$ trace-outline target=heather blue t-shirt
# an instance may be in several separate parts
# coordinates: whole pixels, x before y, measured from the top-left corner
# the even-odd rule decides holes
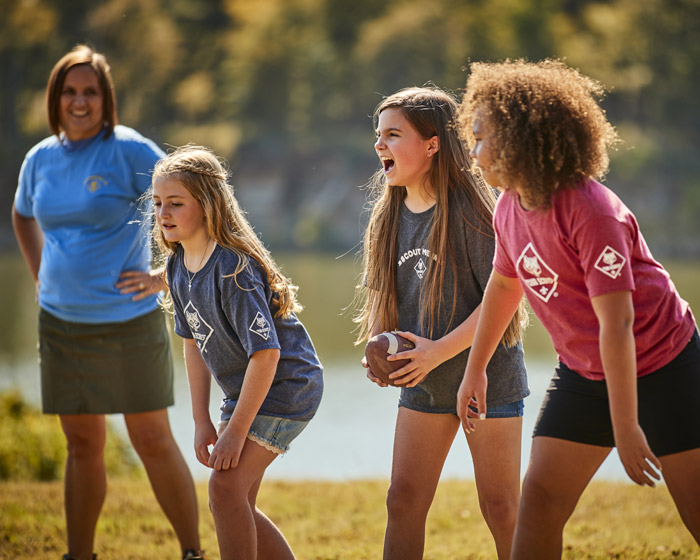
[[[277,310],[272,301],[272,294],[264,269],[251,257],[246,268],[235,277],[231,276],[239,263],[239,256],[233,251],[217,246],[203,268],[193,276],[191,290],[188,282],[192,275],[183,265],[184,252],[181,248],[168,260],[167,271],[175,312],[175,332],[181,337],[194,339],[207,366],[224,393],[221,421],[229,420],[238,401],[249,359],[255,352],[266,349],[280,349],[280,357],[273,382],[258,414],[305,421],[313,417],[319,405],[323,389],[322,367],[306,329],[294,314],[286,318],[273,317]]]
[[[43,140],[28,152],[22,166],[14,202],[17,212],[24,217],[34,218],[45,236],[39,273],[40,287],[38,296],[41,307],[62,320],[80,323],[122,322],[144,315],[158,306],[155,294],[135,302],[130,294],[121,294],[115,286],[121,273],[130,270],[148,270],[150,266],[150,250],[147,232],[148,201],[141,207],[138,200],[151,184],[151,172],[156,161],[164,155],[157,146],[134,130],[123,126],[116,126],[112,134],[106,138],[104,130],[91,138],[74,142],[52,136]]]

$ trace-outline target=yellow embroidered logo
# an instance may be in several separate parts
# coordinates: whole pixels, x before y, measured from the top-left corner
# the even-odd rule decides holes
[[[84,180],[84,184],[88,190],[92,193],[107,185],[107,181],[102,177],[98,175],[91,175]]]

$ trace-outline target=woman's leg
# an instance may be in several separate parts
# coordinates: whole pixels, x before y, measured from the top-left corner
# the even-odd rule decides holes
[[[391,481],[387,498],[388,519],[384,545],[384,560],[406,560],[419,559],[423,557],[426,518],[434,497],[444,463],[459,425],[457,416],[450,414],[430,414],[399,407],[395,434]]]
[[[190,549],[199,550],[200,546],[198,530],[198,513],[196,496],[193,479],[184,459],[172,435],[166,409],[156,411],[124,415],[130,439],[145,468],[157,500],[174,529],[183,550]]]
[[[533,441],[530,462],[523,486],[523,492],[519,509],[511,557],[514,560],[530,559],[535,560],[560,559],[562,552],[562,538],[564,526],[571,515],[581,495],[595,473],[610,451],[610,447],[601,447],[548,437],[535,437]]]
[[[90,560],[92,556],[96,524],[106,495],[106,474],[104,462],[104,449],[106,432],[104,415],[81,414],[79,415],[60,415],[61,426],[66,437],[68,451],[64,484],[66,521],[69,553],[77,560]]]
[[[700,546],[700,448],[687,451],[659,457],[662,464],[664,479],[684,523],[696,541]]]
[[[476,485],[482,514],[494,538],[499,560],[509,559],[510,555],[520,496],[520,482],[522,417],[492,418],[479,422],[475,431],[466,436],[473,460]]]
[[[255,501],[258,488],[265,470],[278,455],[247,438],[242,451],[238,466],[229,470],[212,471],[209,484],[209,500],[215,523],[221,558],[223,560],[255,560],[258,556],[258,542],[262,535],[258,535],[258,530],[262,529],[267,535],[271,534],[269,530],[272,523],[268,518],[264,520],[256,515]]]

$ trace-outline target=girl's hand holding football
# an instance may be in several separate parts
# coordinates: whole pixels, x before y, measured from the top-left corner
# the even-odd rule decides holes
[[[441,357],[439,342],[422,337],[410,332],[398,331],[399,334],[414,343],[415,347],[414,349],[395,354],[387,357],[388,361],[407,359],[412,361],[389,376],[392,379],[400,386],[413,387],[420,383],[427,375],[444,361]]]
[[[361,363],[362,367],[367,368],[367,378],[374,383],[375,383],[381,387],[388,387],[388,384],[385,383],[380,379],[373,374],[368,364],[365,356],[362,356]]]

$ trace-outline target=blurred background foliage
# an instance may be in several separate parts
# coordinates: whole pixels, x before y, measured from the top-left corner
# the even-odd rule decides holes
[[[700,0],[325,0],[0,0],[0,200],[5,210],[0,218],[0,247],[14,248],[9,212],[23,156],[32,145],[48,134],[43,95],[50,70],[59,57],[79,42],[87,42],[108,56],[115,80],[120,121],[165,146],[194,142],[208,145],[229,161],[238,195],[253,224],[272,248],[344,252],[352,249],[360,238],[364,192],[359,188],[378,166],[373,151],[372,110],[382,97],[406,86],[434,83],[459,95],[467,77],[463,67],[470,61],[494,61],[510,58],[562,57],[610,89],[603,105],[625,142],[614,156],[607,182],[636,213],[653,251],[660,256],[699,257],[700,224],[700,102]]]
[[[42,414],[39,409],[27,403],[17,391],[9,391],[0,394],[0,482],[10,480],[35,480],[48,481],[60,479],[64,476],[64,466],[67,454],[65,440],[57,416],[49,417]],[[108,420],[107,429],[108,436],[105,451],[105,465],[109,476],[138,476],[143,477],[145,473],[133,450],[121,435],[116,433]]]

